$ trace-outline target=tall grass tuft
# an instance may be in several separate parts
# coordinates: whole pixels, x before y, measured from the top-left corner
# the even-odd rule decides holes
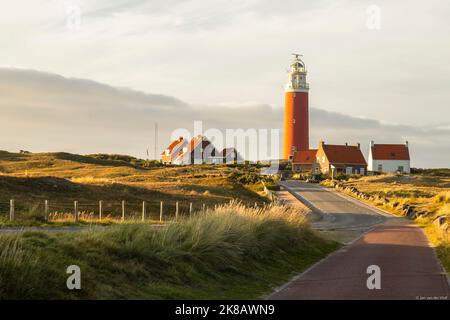
[[[446,191],[448,192],[442,192],[438,194],[434,197],[434,202],[437,203],[450,203],[450,191]]]
[[[32,252],[28,252],[23,249],[21,237],[16,236],[4,236],[0,238],[0,246],[1,250],[0,257],[0,297],[7,298],[13,298],[28,297],[33,294],[34,287],[37,268],[37,261]]]

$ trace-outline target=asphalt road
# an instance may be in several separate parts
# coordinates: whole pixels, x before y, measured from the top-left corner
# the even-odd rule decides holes
[[[329,190],[318,185],[296,181],[282,181],[280,183],[302,202],[322,216],[321,220],[311,223],[315,229],[326,230],[359,230],[364,231],[387,220],[391,216],[370,207],[358,201],[342,195],[334,191]]]
[[[316,185],[308,184],[295,181],[286,181],[281,183],[300,200],[322,214],[322,218],[312,224],[314,228],[322,230],[358,230],[361,234],[359,238],[331,255],[296,277],[269,297],[269,299],[297,300],[306,299],[444,299],[450,299],[450,289],[448,279],[439,262],[423,231],[409,220],[388,215],[356,200],[345,197]],[[380,289],[368,289],[367,282],[372,273],[368,273],[368,266],[379,266]]]

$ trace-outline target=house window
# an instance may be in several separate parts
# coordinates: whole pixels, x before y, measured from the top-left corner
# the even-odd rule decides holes
[[[398,169],[399,172],[404,172],[404,167],[403,166],[399,166]]]
[[[383,172],[383,166],[384,165],[380,164],[378,166],[378,172]]]
[[[365,175],[365,169],[364,168],[360,168],[360,175]]]
[[[353,168],[351,167],[346,167],[346,173],[347,175],[351,175],[353,171]]]

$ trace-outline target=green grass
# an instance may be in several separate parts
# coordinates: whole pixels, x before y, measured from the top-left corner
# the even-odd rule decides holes
[[[425,231],[430,241],[434,246],[437,255],[443,266],[449,274],[450,272],[450,237],[449,233],[440,228],[435,224],[430,222],[427,218],[420,217],[415,220]]]
[[[299,212],[295,209],[282,206],[270,206],[259,209],[249,208],[237,203],[231,203],[161,227],[129,224],[113,226],[101,230],[94,228],[78,233],[53,234],[41,232],[27,232],[20,234],[0,234],[0,299],[128,299],[132,298],[159,299],[250,299],[263,297],[292,276],[339,247],[336,242],[320,239],[305,223],[305,212]],[[66,288],[66,267],[74,264],[80,266],[82,291],[71,291]]]
[[[450,242],[448,238],[444,241],[441,241],[437,243],[435,247],[436,253],[447,273],[450,274]]]

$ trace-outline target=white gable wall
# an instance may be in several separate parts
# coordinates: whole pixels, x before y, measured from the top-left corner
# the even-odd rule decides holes
[[[403,167],[403,172],[409,174],[411,171],[410,164],[410,160],[374,160],[373,157],[372,152],[372,148],[370,148],[369,152],[368,167],[368,171],[375,171],[379,172],[379,165],[382,165],[382,169],[381,172],[386,173],[395,173],[399,171],[399,167]]]
[[[371,171],[380,171],[379,169],[379,165],[382,165],[382,169],[381,172],[386,173],[395,173],[399,171],[399,167],[403,167],[403,172],[406,173],[410,173],[410,161],[408,160],[374,160],[371,158],[369,158],[369,165],[368,170]]]

